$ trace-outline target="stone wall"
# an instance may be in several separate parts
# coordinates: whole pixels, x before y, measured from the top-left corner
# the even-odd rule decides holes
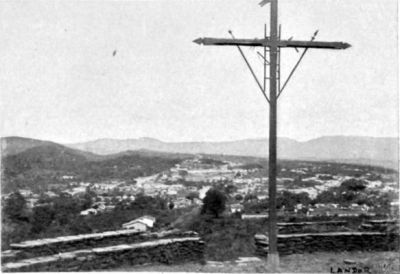
[[[184,232],[177,230],[173,230],[156,233],[136,233],[126,230],[124,231],[116,231],[92,234],[80,235],[30,241],[12,245],[14,249],[2,252],[2,271],[10,272],[55,271],[71,271],[99,269],[110,269],[127,265],[132,265],[152,263],[170,263],[186,261],[204,261],[204,243],[195,232]]]
[[[313,233],[291,234],[284,234],[278,235],[278,251],[280,255],[288,255],[296,253],[310,253],[320,251],[338,252],[354,250],[367,251],[371,250],[384,251],[399,250],[399,233],[367,232],[327,232],[325,233]],[[261,234],[256,234],[255,239],[256,249],[257,255],[264,256],[268,255],[268,236]]]
[[[192,231],[184,232],[175,229],[173,230],[165,231],[157,233],[155,232],[142,232],[135,230],[127,230],[109,231],[100,233],[86,234],[68,236],[44,239],[41,239],[12,244],[10,245],[12,249],[20,251],[16,256],[17,259],[23,259],[33,257],[42,256],[71,251],[79,249],[84,249],[114,245],[133,243],[146,241],[163,238],[170,238],[194,236],[198,236],[198,233]]]
[[[111,269],[128,265],[135,265],[149,263],[164,263],[168,264],[172,263],[188,261],[197,261],[203,258],[204,243],[197,237],[189,237],[185,238],[180,238],[164,239],[134,244],[127,244],[67,252],[49,256],[45,256],[22,260],[3,264],[2,271],[9,272],[28,272],[57,271],[85,271],[92,270]]]
[[[301,222],[277,223],[279,234],[291,234],[295,233],[314,232],[328,232],[341,230],[343,231],[348,223],[347,221],[320,221],[316,222]]]
[[[389,219],[391,220],[370,220],[360,225],[360,229],[364,231],[375,231],[384,232],[395,233],[400,231],[399,226],[399,221],[397,220],[393,220]]]

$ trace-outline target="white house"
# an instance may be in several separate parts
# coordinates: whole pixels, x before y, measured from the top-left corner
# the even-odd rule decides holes
[[[167,195],[173,196],[171,195],[177,195],[178,192],[175,190],[169,190],[167,191]]]
[[[145,223],[147,226],[152,227],[153,227],[154,223],[156,222],[156,218],[148,215],[144,215],[146,216],[143,216],[135,220],[139,220]]]
[[[125,229],[136,229],[140,231],[146,231],[148,227],[149,228],[152,228],[156,220],[155,218],[151,216],[146,215],[141,217],[124,224],[121,226]]]
[[[260,200],[266,200],[268,197],[269,196],[264,194],[262,195],[257,195],[257,199]]]
[[[230,207],[231,213],[242,212],[244,208],[244,206],[240,204],[231,204]]]
[[[95,215],[97,214],[97,210],[92,208],[85,210],[80,212],[80,215],[85,215],[83,216],[90,215]]]
[[[139,220],[137,222],[136,220],[128,223],[123,224],[123,228],[126,229],[133,229],[144,232],[145,231],[147,230],[147,225],[143,222]]]

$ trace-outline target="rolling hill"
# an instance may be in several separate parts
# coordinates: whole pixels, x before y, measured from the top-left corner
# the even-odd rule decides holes
[[[10,137],[11,142],[8,137],[1,139],[2,144],[7,144],[7,152],[2,154],[2,163],[1,186],[3,192],[8,192],[19,188],[30,187],[43,187],[49,184],[60,184],[64,183],[62,175],[72,175],[78,180],[91,181],[113,179],[130,179],[140,176],[146,176],[152,174],[171,168],[186,156],[180,155],[159,152],[141,151],[131,151],[110,155],[97,155],[93,153],[70,148],[56,143],[16,137]],[[16,147],[12,147],[15,143]]]
[[[14,155],[34,147],[36,147],[44,145],[57,145],[57,144],[53,142],[40,140],[21,137],[13,136],[9,136],[11,137],[6,137],[0,138],[0,142],[1,152],[2,157],[9,155]]]
[[[2,158],[9,156],[18,154],[26,151],[33,150],[28,154],[33,155],[37,153],[45,153],[46,150],[48,154],[55,154],[59,153],[60,155],[65,154],[72,154],[81,156],[88,160],[101,160],[104,156],[94,154],[94,153],[71,148],[54,142],[28,138],[13,136],[9,137],[4,137],[0,138],[1,150],[0,154]],[[36,150],[41,147],[42,149]]]
[[[349,136],[328,136],[314,139],[304,142],[300,142],[287,138],[278,138],[278,157],[282,159],[312,160],[321,161],[334,161],[359,164],[379,165],[397,168],[398,158],[398,138],[384,138]],[[142,149],[156,151],[175,153],[187,153],[194,154],[198,153],[266,157],[268,154],[268,139],[248,139],[236,141],[224,142],[164,142],[156,139],[148,138],[141,138],[137,139],[127,139],[123,140],[115,139],[101,139],[84,143],[70,144],[66,146],[99,154],[109,154],[122,152],[128,150],[137,150]]]

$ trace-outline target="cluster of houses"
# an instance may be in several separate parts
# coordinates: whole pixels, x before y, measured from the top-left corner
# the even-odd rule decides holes
[[[219,169],[227,169],[229,165],[229,163],[220,163],[211,159],[207,159],[205,158],[201,155],[197,155],[194,159],[188,159],[177,165],[176,168],[181,169],[193,170],[197,170],[204,169],[202,170]]]
[[[230,194],[232,198],[238,195],[244,197],[249,194],[259,201],[267,198],[268,192],[266,188],[268,181],[267,177],[258,177],[253,174],[257,169],[252,170],[244,169],[233,163],[221,163],[198,156],[194,159],[185,160],[168,171],[147,177],[135,178],[135,183],[129,184],[122,181],[111,181],[95,183],[79,182],[73,182],[74,177],[66,174],[61,178],[68,182],[69,187],[62,192],[73,196],[83,194],[89,189],[97,194],[96,201],[92,207],[79,213],[84,216],[97,214],[114,209],[116,203],[124,200],[134,201],[136,195],[140,193],[149,196],[166,198],[174,208],[185,208],[195,205],[200,206],[206,193],[215,182],[227,182],[235,186],[235,191]],[[277,191],[286,190],[295,193],[307,192],[310,198],[314,198],[320,193],[330,188],[339,186],[344,181],[353,177],[316,173],[315,167],[307,167],[280,169],[283,177],[277,178]],[[296,205],[292,214],[305,214],[309,216],[333,215],[338,216],[351,216],[355,214],[371,214],[372,209],[365,205],[353,204],[347,207],[326,203],[313,206]],[[370,175],[371,181],[367,180],[369,189],[376,189],[382,192],[398,191],[397,182],[383,184],[383,183],[368,173],[364,176]],[[125,224],[129,228],[131,224],[141,229],[146,225],[147,229],[152,227],[150,216],[143,216],[144,219],[137,219]],[[39,194],[34,194],[29,190],[21,189],[20,192],[26,199],[30,208],[34,207],[39,198]],[[243,205],[238,202],[228,205],[230,214],[244,213]],[[293,176],[300,177],[302,182],[308,182],[310,184],[296,185]],[[201,182],[207,184],[192,185],[188,186],[184,185],[184,180],[192,182]],[[189,192],[199,193],[198,198],[186,198]],[[50,197],[58,196],[53,192],[49,191],[43,193]],[[398,211],[399,204],[392,204],[393,212]]]
[[[104,202],[97,202],[93,204],[91,208],[84,210],[80,212],[80,215],[84,216],[91,215],[96,215],[99,213],[105,212],[108,211],[112,211],[115,207],[115,205],[106,205],[106,203]]]
[[[250,193],[254,194],[265,191],[267,180],[267,178],[263,177],[265,178],[245,178],[247,179],[239,178],[235,178],[232,182],[237,188],[237,194],[245,195]]]

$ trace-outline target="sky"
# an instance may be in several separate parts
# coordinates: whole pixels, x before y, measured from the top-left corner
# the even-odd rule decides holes
[[[269,6],[260,7],[257,0],[221,0],[77,1],[0,1],[0,130],[2,136],[21,136],[67,143],[71,143],[104,138],[130,138],[151,137],[166,141],[220,141],[268,137],[268,105],[235,47],[199,46],[191,41],[199,37],[229,38],[228,29],[238,38],[262,38],[265,23],[269,21]],[[280,0],[279,5],[279,20],[282,25],[282,39],[309,40],[316,29],[320,30],[316,41],[341,41],[350,43],[352,47],[346,50],[309,50],[278,102],[278,136],[304,140],[330,135],[385,136],[398,136],[398,51],[397,0]],[[301,54],[292,49],[282,49],[282,82]],[[262,64],[255,48],[242,48],[261,80]]]

